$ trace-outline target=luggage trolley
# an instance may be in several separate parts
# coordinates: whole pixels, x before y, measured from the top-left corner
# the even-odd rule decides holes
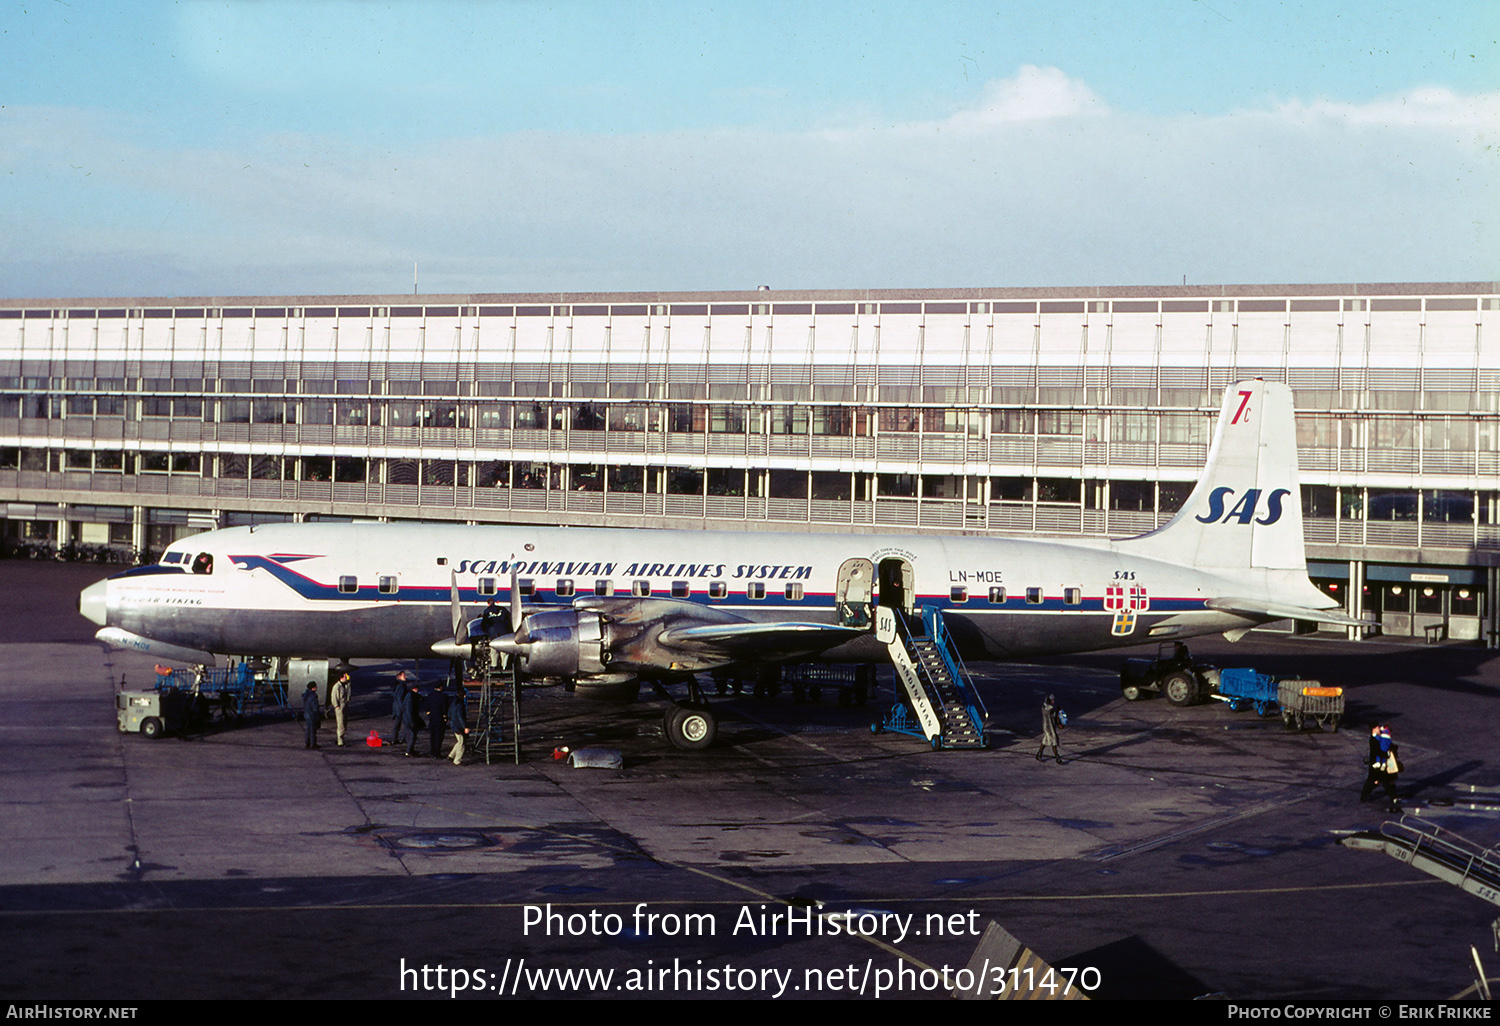
[[[1318,681],[1289,679],[1278,682],[1279,700],[1283,722],[1289,728],[1294,725],[1300,731],[1308,720],[1313,720],[1320,726],[1336,732],[1344,711],[1345,702],[1342,687],[1322,686]]]

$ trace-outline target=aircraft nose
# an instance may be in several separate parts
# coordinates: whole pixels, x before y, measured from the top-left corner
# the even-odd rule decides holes
[[[78,611],[85,617],[97,624],[103,626],[107,625],[107,580],[101,580],[83,590],[80,594],[78,600]]]

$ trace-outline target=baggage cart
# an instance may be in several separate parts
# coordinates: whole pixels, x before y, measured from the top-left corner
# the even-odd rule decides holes
[[[1343,714],[1345,702],[1342,688],[1322,686],[1319,681],[1311,680],[1289,679],[1278,682],[1278,699],[1284,724],[1289,728],[1293,726],[1301,730],[1309,720],[1336,732]]]
[[[1233,668],[1221,670],[1216,697],[1228,704],[1232,710],[1238,711],[1252,705],[1258,715],[1264,716],[1275,712],[1280,698],[1280,691],[1275,678],[1248,668]]]

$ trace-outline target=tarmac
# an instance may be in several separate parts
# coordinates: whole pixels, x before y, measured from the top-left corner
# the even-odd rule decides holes
[[[1119,663],[1142,649],[971,667],[991,716],[990,750],[937,752],[910,736],[870,731],[882,707],[724,696],[717,746],[700,754],[676,751],[664,740],[661,702],[593,703],[552,687],[524,692],[523,761],[449,763],[364,744],[370,730],[388,736],[394,663],[359,664],[346,746],[326,723],[314,752],[290,711],[271,708],[236,725],[154,740],[116,730],[115,691],[152,685],[152,658],[101,649],[73,602],[105,567],[0,562],[0,918],[0,996],[8,1001],[194,998],[947,998],[993,920],[1092,999],[1214,997],[1237,1001],[1449,999],[1474,985],[1472,944],[1496,974],[1495,906],[1382,855],[1344,849],[1338,839],[1396,817],[1358,799],[1369,725],[1389,722],[1406,761],[1400,784],[1405,810],[1490,848],[1500,842],[1500,810],[1460,810],[1459,785],[1500,785],[1500,655],[1480,648],[1254,634],[1234,646],[1217,637],[1190,643],[1196,659],[1344,686],[1348,707],[1342,730],[1296,730],[1216,702],[1187,708],[1120,697]],[[1052,692],[1068,715],[1060,764],[1035,759],[1042,698]],[[620,749],[624,769],[576,769],[549,756],[558,744]],[[435,661],[419,668],[429,683],[446,670]],[[993,976],[977,969],[973,989],[993,987]]]

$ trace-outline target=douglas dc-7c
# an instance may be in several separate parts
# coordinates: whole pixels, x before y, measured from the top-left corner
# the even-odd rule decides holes
[[[966,658],[1002,659],[1100,649],[1216,633],[1235,639],[1259,624],[1286,618],[1360,627],[1309,581],[1306,572],[1291,390],[1282,384],[1252,380],[1227,387],[1202,476],[1184,505],[1164,527],[1134,538],[1049,540],[912,535],[777,533],[360,523],[259,525],[211,531],[175,542],[156,564],[138,567],[84,589],[78,609],[100,626],[99,640],[172,659],[211,665],[215,653],[306,658],[468,658],[483,650],[510,659],[522,679],[564,680],[580,692],[662,680],[691,681],[691,674],[725,668],[749,670],[791,661],[871,662],[892,658],[903,676],[898,637],[930,623]],[[668,735],[680,747],[702,747],[714,739],[715,717],[695,689],[667,715]]]

